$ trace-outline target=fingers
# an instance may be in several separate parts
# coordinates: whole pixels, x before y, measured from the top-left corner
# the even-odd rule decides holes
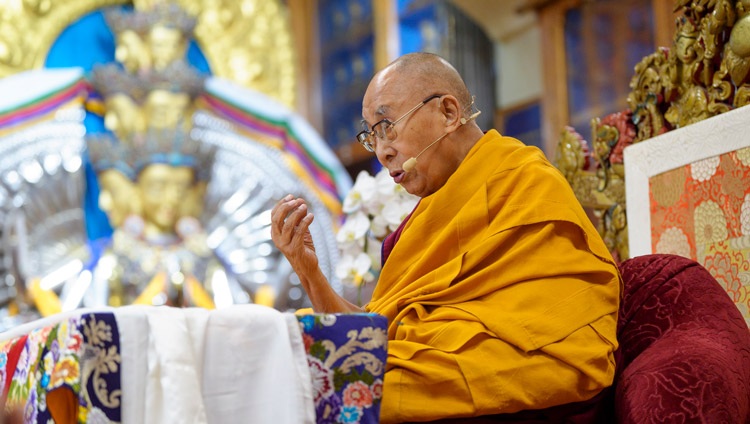
[[[303,199],[299,198],[295,198],[291,195],[288,195],[276,203],[272,211],[272,238],[280,249],[292,244],[302,242],[301,238],[306,232],[310,224],[313,220],[313,214],[308,213],[308,209]],[[300,240],[295,240],[296,236]]]

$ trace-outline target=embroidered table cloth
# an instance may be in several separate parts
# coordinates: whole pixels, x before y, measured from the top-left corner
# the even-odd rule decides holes
[[[22,409],[25,422],[47,423],[54,418],[55,422],[102,423],[218,422],[321,423],[378,423],[386,354],[386,318],[374,314],[308,315],[298,316],[255,305],[246,305],[210,311],[202,309],[135,306],[97,310],[79,310],[31,323],[0,335],[0,382],[8,408]]]

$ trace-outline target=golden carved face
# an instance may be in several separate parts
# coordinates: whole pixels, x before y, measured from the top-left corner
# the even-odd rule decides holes
[[[194,196],[191,192],[196,188],[194,170],[185,166],[174,166],[163,164],[153,164],[148,166],[139,174],[137,182],[137,193],[142,205],[142,214],[145,224],[146,235],[171,234],[175,233],[175,225],[184,210],[184,202]]]
[[[203,211],[204,201],[208,183],[205,181],[197,181],[186,198],[182,202],[180,216],[184,217],[188,216],[196,218],[200,217]]]
[[[145,131],[145,122],[139,106],[131,98],[124,94],[119,93],[108,97],[105,102],[106,110],[104,121],[105,127],[114,133],[121,140],[128,140],[132,134]]]
[[[124,30],[117,34],[116,40],[115,59],[122,64],[127,71],[131,73],[135,73],[139,71],[149,69],[151,66],[150,56],[145,44],[139,35],[134,30]]]
[[[100,186],[99,205],[101,209],[105,212],[112,226],[116,228],[121,226],[127,217],[134,214],[140,214],[140,202],[136,194],[134,185],[130,179],[122,173],[114,169],[108,169],[99,173],[97,177]]]
[[[174,61],[184,59],[187,49],[187,41],[180,30],[176,28],[167,27],[162,25],[157,25],[150,30],[147,36],[147,44],[150,54],[153,68],[157,70],[161,70]]]
[[[156,129],[169,128],[175,128],[181,122],[186,124],[191,122],[192,107],[190,97],[187,93],[171,92],[167,90],[155,90],[150,92],[143,106],[144,117],[149,121],[148,125]]]

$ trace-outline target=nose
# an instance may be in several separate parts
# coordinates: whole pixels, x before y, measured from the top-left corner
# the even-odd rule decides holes
[[[392,143],[382,143],[376,143],[375,148],[375,153],[378,160],[382,165],[385,165],[391,161],[397,155],[397,151],[393,148]]]

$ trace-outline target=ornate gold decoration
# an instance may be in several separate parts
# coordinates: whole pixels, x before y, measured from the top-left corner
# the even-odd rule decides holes
[[[561,170],[572,187],[582,205],[590,210],[597,219],[597,228],[614,257],[620,261],[628,258],[627,222],[625,214],[625,192],[622,149],[633,142],[635,131],[632,114],[627,111],[592,120],[591,125],[594,149],[589,152],[588,143],[572,127],[566,127],[562,132],[558,148],[558,157],[555,165]]]
[[[293,108],[295,101],[295,62],[287,8],[278,0],[246,0],[242,2],[231,0],[180,0],[175,2],[197,19],[194,32],[197,43],[204,54],[214,75],[266,94]],[[0,78],[23,71],[43,67],[50,47],[63,30],[83,15],[108,6],[122,5],[129,2],[121,0],[68,0],[64,2],[55,2],[48,0],[25,0],[0,4]],[[158,0],[139,0],[133,2],[137,10],[152,10],[157,4],[165,2]],[[126,32],[119,37],[118,44],[127,45],[121,39],[134,40],[133,33]]]
[[[683,13],[676,21],[676,32],[671,48],[661,48],[641,60],[635,67],[627,100],[629,110],[600,119],[595,117],[591,122],[593,146],[590,158],[595,165],[591,166],[580,160],[570,160],[583,151],[569,140],[581,135],[571,134],[571,128],[564,129],[559,145],[557,165],[569,181],[581,203],[592,210],[598,221],[599,232],[616,258],[622,260],[627,259],[627,223],[625,219],[625,198],[622,150],[627,144],[643,141],[668,131],[688,125],[750,103],[750,0],[676,0],[674,11]],[[659,194],[661,201],[671,201],[673,192],[663,189]]]
[[[27,1],[3,2],[0,8],[0,78],[19,72],[31,69],[43,67],[49,49],[55,40],[63,30],[77,19],[86,14],[103,7],[125,4],[124,0],[70,0],[63,2],[56,2],[49,0],[29,0]]]

